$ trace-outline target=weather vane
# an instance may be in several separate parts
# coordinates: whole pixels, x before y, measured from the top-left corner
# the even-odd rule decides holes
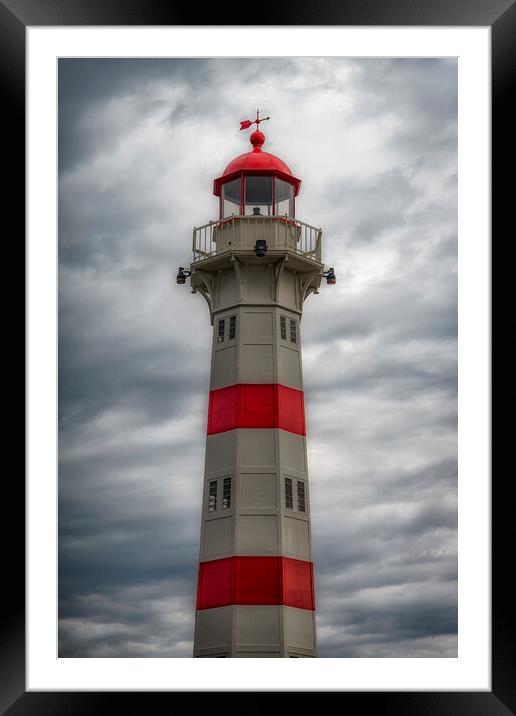
[[[246,129],[250,127],[252,124],[256,124],[258,130],[259,128],[259,124],[262,122],[270,119],[270,117],[268,116],[264,118],[260,119],[259,114],[259,109],[257,109],[257,113],[256,120],[252,121],[248,120],[242,121],[240,123],[241,125],[240,130]]]

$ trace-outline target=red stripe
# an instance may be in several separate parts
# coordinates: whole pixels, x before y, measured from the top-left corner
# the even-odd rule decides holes
[[[283,605],[314,611],[315,605],[313,575],[313,567],[311,562],[284,557],[238,556],[201,563],[199,569],[197,599],[197,609],[200,610],[231,605]]]
[[[305,435],[304,395],[303,391],[277,384],[238,384],[231,386],[210,391],[208,413],[208,435],[224,432],[237,428],[279,428],[300,435]]]

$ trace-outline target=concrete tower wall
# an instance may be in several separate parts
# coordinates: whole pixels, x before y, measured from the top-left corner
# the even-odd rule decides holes
[[[226,268],[209,277],[213,324],[213,341],[200,552],[194,655],[216,657],[316,657],[315,613],[301,354],[301,332],[302,282],[295,272],[263,260]]]

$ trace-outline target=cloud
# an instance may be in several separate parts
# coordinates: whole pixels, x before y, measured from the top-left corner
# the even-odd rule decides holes
[[[231,159],[247,149],[237,125],[258,106],[268,115],[266,149],[282,157],[303,181],[297,205],[298,218],[323,228],[323,258],[337,271],[338,284],[307,300],[302,321],[303,356],[319,646],[321,657],[452,657],[457,655],[457,66],[455,59],[302,58],[151,60],[61,59],[59,65],[59,656],[191,656],[210,354],[210,331],[205,302],[174,283],[175,267],[188,264],[192,228],[217,216],[211,183]]]
[[[98,658],[115,657],[166,657],[172,654],[178,657],[191,657],[193,647],[193,628],[192,611],[196,605],[191,596],[194,585],[191,579],[175,579],[148,583],[144,585],[121,587],[109,592],[88,593],[78,596],[73,603],[73,616],[67,616],[67,605],[63,605],[60,623],[60,635],[59,652],[73,651],[73,656]]]

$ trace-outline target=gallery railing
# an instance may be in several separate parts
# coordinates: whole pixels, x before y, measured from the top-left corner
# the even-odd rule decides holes
[[[193,263],[226,251],[245,249],[253,249],[257,239],[264,239],[267,243],[267,248],[273,250],[282,250],[287,249],[308,258],[321,262],[321,244],[322,230],[288,216],[256,216],[233,216],[217,221],[213,221],[200,227],[195,227],[193,231]]]

